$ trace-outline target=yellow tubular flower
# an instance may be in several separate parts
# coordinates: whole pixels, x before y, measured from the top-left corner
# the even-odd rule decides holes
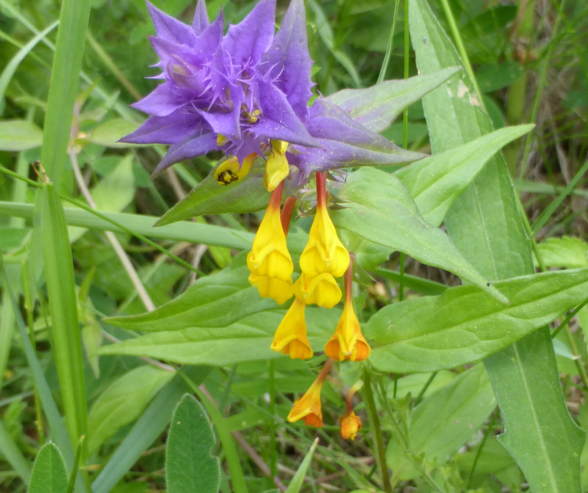
[[[294,292],[298,298],[308,304],[316,304],[321,307],[332,308],[341,300],[342,294],[340,289],[332,275],[327,273],[321,274],[315,277],[308,277],[304,271],[294,285]]]
[[[331,338],[326,344],[324,349],[326,354],[330,357],[339,361],[347,360],[354,361],[361,361],[370,356],[371,349],[361,331],[359,322],[354,311],[351,293],[352,275],[352,265],[350,265],[345,277],[345,285],[346,295],[344,309],[341,317],[338,323],[335,334]]]
[[[318,377],[305,394],[300,399],[296,400],[287,418],[289,422],[294,422],[304,418],[306,426],[323,427],[320,395],[323,383],[327,376],[334,361],[329,358],[325,364]]]
[[[281,182],[289,175],[289,165],[286,156],[286,151],[288,146],[288,142],[271,140],[272,149],[271,153],[266,162],[266,168],[264,176],[264,180],[265,186],[268,191],[272,191],[276,189]]]
[[[251,273],[249,280],[252,285],[257,286],[261,296],[273,298],[277,303],[282,304],[293,295],[291,276],[293,271],[293,264],[287,247],[286,240],[280,217],[280,209],[283,184],[273,192],[267,209],[254,240],[252,248],[247,257],[247,264]]]
[[[235,181],[237,181],[243,178],[248,174],[257,155],[256,153],[252,153],[245,158],[241,166],[239,166],[239,162],[236,156],[234,156],[220,164],[215,171],[215,179],[221,186],[225,186]]]
[[[295,298],[290,308],[280,324],[275,334],[271,349],[275,351],[280,351],[284,354],[289,354],[291,359],[307,359],[312,357],[313,353],[307,335],[307,330],[305,320],[305,304],[301,301]]]
[[[317,211],[309,235],[309,240],[300,258],[300,264],[302,271],[312,278],[323,273],[328,273],[340,278],[345,272],[349,264],[349,254],[339,239],[336,230],[328,213],[326,202],[326,190],[325,177],[323,173],[316,173],[317,189]]]
[[[350,414],[346,414],[340,418],[340,429],[341,435],[345,440],[349,439],[354,440],[358,432],[362,427],[362,422],[360,417],[356,416],[352,410]]]

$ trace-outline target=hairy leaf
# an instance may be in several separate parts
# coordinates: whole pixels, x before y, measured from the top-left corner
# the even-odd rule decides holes
[[[63,458],[57,446],[51,442],[49,442],[41,448],[34,464],[31,480],[28,490],[29,493],[66,493],[68,486],[68,477]]]
[[[218,493],[220,485],[220,464],[218,458],[211,456],[215,441],[211,424],[201,404],[191,394],[185,394],[178,404],[173,415],[166,448],[166,480],[168,493]]]

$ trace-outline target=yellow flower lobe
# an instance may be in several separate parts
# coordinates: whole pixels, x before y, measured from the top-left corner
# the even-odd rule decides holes
[[[284,354],[289,354],[291,359],[307,359],[312,357],[313,353],[307,335],[307,331],[305,319],[305,304],[301,301],[295,298],[290,308],[284,317],[275,334],[271,349],[275,351],[280,351]]]
[[[321,274],[315,277],[309,277],[304,271],[294,285],[294,292],[298,298],[306,304],[315,304],[322,307],[329,308],[333,308],[341,300],[342,292],[333,276],[327,273]]]

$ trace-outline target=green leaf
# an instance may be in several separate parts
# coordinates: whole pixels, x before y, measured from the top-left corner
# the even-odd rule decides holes
[[[432,156],[412,164],[394,173],[409,190],[425,220],[435,226],[440,226],[448,210],[458,197],[471,183],[491,157],[507,144],[532,130],[535,125],[523,125],[497,130],[458,147]]]
[[[201,215],[212,215],[224,213],[247,213],[265,209],[269,202],[270,195],[266,190],[263,184],[262,171],[259,166],[254,166],[244,178],[225,186],[220,185],[215,178],[215,169],[223,163],[219,163],[209,174],[206,178],[183,199],[173,207],[157,222],[156,226],[162,226]]]
[[[0,77],[0,104],[4,98],[6,89],[20,64],[33,49],[39,41],[43,40],[58,24],[59,22],[55,21],[40,33],[38,34],[19,50],[16,54],[5,66]]]
[[[517,79],[521,76],[523,70],[520,63],[512,61],[508,61],[502,63],[486,65],[481,67],[477,70],[476,77],[480,86],[480,90],[484,93],[494,92],[499,89],[509,86]]]
[[[441,230],[433,227],[424,220],[408,191],[396,177],[380,170],[369,168],[363,168],[351,174],[337,197],[347,201],[343,210],[333,211],[331,215],[336,226],[342,229],[350,230],[370,242],[403,252],[425,264],[445,269],[481,287],[502,301],[507,302],[506,298],[487,282],[492,278],[483,278],[469,262],[462,256],[448,236]]]
[[[28,491],[30,493],[66,493],[68,486],[68,477],[63,458],[57,446],[50,442],[41,448],[34,464],[31,480]]]
[[[148,356],[182,364],[203,364],[215,366],[226,366],[247,361],[263,360],[283,357],[270,349],[274,334],[284,314],[281,310],[280,312],[263,312],[250,316],[231,325],[218,327],[213,329],[196,327],[170,332],[160,332],[131,339],[115,344],[101,347],[100,354],[119,354]],[[325,310],[310,307],[305,310],[309,339],[314,350],[321,351],[336,327],[341,312],[337,309]]]
[[[584,442],[584,433],[577,428],[566,409],[548,328],[541,328],[504,351],[490,357],[484,362],[500,406],[505,428],[505,445],[522,469],[533,493],[566,493],[580,490],[579,456]],[[465,257],[477,266],[483,274],[495,280],[534,273],[530,243],[525,233],[519,213],[517,201],[504,159],[498,155],[490,160],[471,185],[456,201],[445,217],[447,231]],[[472,81],[466,77],[449,83],[451,95],[443,88],[433,91],[423,99],[433,154],[457,147],[492,131],[489,117],[477,103]],[[410,0],[410,28],[419,71],[424,74],[463,63],[424,0]]]
[[[578,238],[574,238],[567,236],[560,238],[549,238],[539,244],[538,245],[539,252],[546,267],[560,267],[571,268],[588,267],[588,244]]]
[[[524,336],[560,317],[585,299],[588,286],[588,268],[537,274],[496,282],[495,286],[510,300],[510,305],[504,305],[475,286],[461,286],[448,289],[438,296],[412,299],[386,306],[374,315],[366,325],[364,334],[372,346],[370,361],[380,371],[398,373],[423,372],[451,368],[482,359],[503,349]]]
[[[345,89],[327,97],[328,100],[344,109],[352,118],[374,132],[380,133],[387,129],[401,112],[411,104],[420,99],[426,94],[440,85],[455,74],[463,69],[460,67],[454,67],[424,76],[418,76],[403,80],[391,80],[380,83],[365,89]]]
[[[403,283],[405,287],[424,295],[435,295],[440,294],[447,289],[446,285],[415,276],[404,273],[401,277],[400,272],[382,268],[378,268],[373,272],[377,275],[396,282],[400,282],[402,276]]]
[[[403,399],[410,393],[412,397],[416,397],[429,380],[432,374],[430,373],[413,373],[397,379],[397,386],[396,399]],[[440,370],[430,383],[426,390],[424,396],[428,396],[437,390],[453,381],[458,376],[454,372],[446,370]],[[394,398],[394,381],[388,385],[387,392],[387,396],[390,400]]]
[[[168,303],[151,312],[134,316],[109,318],[105,320],[107,323],[128,329],[149,332],[174,331],[196,326],[203,327],[225,327],[249,315],[278,307],[273,299],[261,298],[256,287],[251,286],[248,280],[249,272],[246,262],[246,253],[244,252],[235,258],[229,267],[216,274],[201,278],[194,283],[182,294]]]
[[[73,116],[75,100],[78,90],[86,34],[91,6],[91,0],[65,0],[62,5],[51,74],[51,78],[45,118],[41,161],[48,175],[53,182],[57,190],[60,191],[71,131],[70,123]]]
[[[173,378],[152,401],[135,424],[93,482],[92,487],[92,493],[109,493],[113,488],[125,475],[151,444],[158,438],[168,425],[177,402],[189,388],[182,377],[176,374]],[[186,367],[181,370],[191,377],[197,384],[201,384],[210,372],[210,367]]]
[[[134,155],[128,155],[122,159],[111,173],[93,188],[91,194],[98,210],[110,212],[119,212],[126,208],[132,201],[135,195],[134,182],[133,165]]]
[[[424,460],[434,460],[442,466],[460,449],[485,421],[496,406],[496,402],[490,381],[483,365],[477,365],[464,372],[445,386],[424,398],[413,410],[410,417],[409,440],[412,453],[418,455],[424,454]],[[412,461],[405,457],[396,439],[391,439],[386,452],[388,466],[396,472],[402,480],[412,479],[420,473],[412,467]]]
[[[307,471],[312,459],[313,454],[318,444],[318,438],[317,438],[306,455],[288,486],[285,493],[299,493],[302,487]]]
[[[34,148],[41,146],[43,135],[43,131],[33,123],[25,120],[9,120],[5,121],[0,121],[0,151],[21,151]]]
[[[107,387],[93,404],[88,417],[88,425],[91,432],[88,443],[88,449],[90,454],[98,450],[101,444],[121,428],[136,419],[144,410],[157,392],[174,376],[174,372],[168,371],[149,365],[144,365],[136,368],[126,373]]]
[[[24,456],[16,442],[15,442],[3,421],[0,421],[0,453],[3,457],[11,466],[25,484],[29,483],[31,476],[31,470],[29,461]]]
[[[224,246],[241,250],[250,249],[255,235],[248,231],[242,231],[229,228],[206,224],[200,224],[192,222],[184,222],[159,228],[153,227],[158,218],[144,215],[105,212],[104,216],[130,229],[134,232],[153,238],[157,238],[195,243],[201,243],[212,245]],[[64,209],[67,223],[71,226],[76,226],[103,231],[123,232],[125,231],[109,222],[87,211],[68,207]],[[0,215],[20,217],[32,219],[34,215],[33,205],[29,204],[6,202],[0,201]],[[303,246],[298,245],[299,250],[302,251]]]
[[[59,379],[67,425],[73,447],[77,446],[80,437],[86,434],[87,413],[81,337],[79,328],[72,253],[69,241],[65,217],[59,198],[53,184],[44,184],[40,192],[40,199],[42,246],[45,278],[52,322],[51,329],[52,349]]]
[[[106,147],[119,148],[132,147],[134,144],[120,143],[118,142],[121,138],[133,132],[138,128],[138,124],[122,119],[112,119],[100,125],[93,130],[87,138],[89,142]]]
[[[220,464],[218,458],[211,456],[215,441],[211,425],[202,405],[190,394],[186,394],[178,404],[174,412],[168,437],[166,452],[166,480],[168,493],[218,493],[220,485]]]
[[[472,19],[460,29],[461,35],[467,39],[479,39],[494,33],[501,29],[505,28],[507,24],[513,21],[517,12],[517,7],[514,5],[505,5],[488,9]]]

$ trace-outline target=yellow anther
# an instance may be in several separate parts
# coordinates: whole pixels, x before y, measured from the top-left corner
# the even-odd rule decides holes
[[[218,134],[217,139],[217,146],[221,147],[227,143],[228,142],[228,138],[225,136],[221,134]]]

